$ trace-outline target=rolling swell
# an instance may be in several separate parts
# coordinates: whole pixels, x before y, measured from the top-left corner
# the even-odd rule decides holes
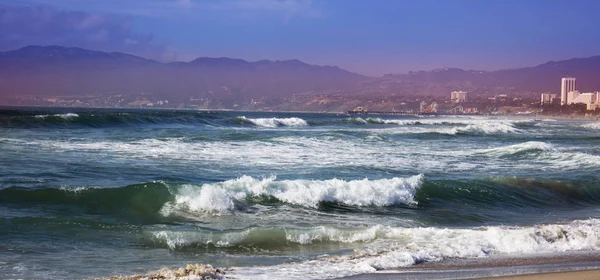
[[[89,214],[114,216],[143,221],[162,220],[168,217],[182,218],[216,214],[220,215],[240,211],[252,205],[264,205],[276,207],[284,204],[299,207],[316,209],[320,211],[385,212],[395,213],[405,208],[428,211],[442,208],[455,209],[479,209],[501,214],[503,210],[516,210],[525,208],[552,209],[569,209],[600,205],[600,183],[587,181],[562,182],[557,180],[505,177],[483,179],[435,180],[424,179],[421,174],[413,177],[372,180],[357,180],[347,181],[335,179],[321,181],[303,180],[278,180],[274,177],[258,179],[247,176],[217,183],[198,185],[170,185],[160,182],[131,185],[118,188],[85,188],[72,190],[51,188],[43,189],[31,189],[19,187],[11,187],[0,190],[0,204],[12,207],[48,207],[58,210],[65,210]]]
[[[571,208],[600,205],[600,184],[587,181],[564,182],[556,180],[508,177],[501,177],[477,180],[426,180],[416,194],[416,199],[420,207],[426,208],[431,207],[455,205],[466,205],[473,208],[487,209],[492,208],[501,209],[538,208],[542,209]]]
[[[82,112],[23,112],[22,114],[0,113],[0,126],[15,128],[70,128],[87,127],[96,128],[107,127],[132,126],[164,124],[210,125],[220,118],[217,114],[179,111],[118,112],[99,112],[86,111]]]
[[[173,198],[166,184],[160,183],[146,183],[117,188],[97,188],[63,189],[50,188],[44,189],[31,189],[19,187],[11,187],[0,190],[0,204],[15,207],[42,207],[56,210],[96,215],[105,215],[123,217],[129,220],[144,222],[150,222],[159,218],[159,211],[166,202]]]

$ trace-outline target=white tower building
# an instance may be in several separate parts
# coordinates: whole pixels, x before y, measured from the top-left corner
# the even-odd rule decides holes
[[[575,83],[576,79],[574,78],[562,78],[561,83],[561,95],[560,97],[561,105],[567,105],[567,94],[570,92],[575,91]]]

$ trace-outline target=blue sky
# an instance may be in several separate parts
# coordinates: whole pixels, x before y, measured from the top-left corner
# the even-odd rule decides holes
[[[266,59],[276,60],[299,59],[308,63],[322,65],[335,65],[359,73],[374,75],[449,67],[488,70],[532,66],[553,60],[600,55],[600,1],[590,0],[300,0],[0,0],[0,50],[9,50],[32,44],[74,46],[107,51],[120,51],[163,61],[188,61],[200,56],[241,58],[251,61]]]

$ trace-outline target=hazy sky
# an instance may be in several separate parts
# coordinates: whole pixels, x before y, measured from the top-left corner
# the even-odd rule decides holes
[[[600,1],[590,0],[314,0],[0,0],[0,50],[12,50],[29,44],[74,46],[106,51],[120,51],[163,61],[181,60],[188,61],[200,56],[241,58],[251,61],[263,59],[279,60],[298,59],[311,64],[334,65],[359,73],[374,75],[449,67],[488,70],[537,65],[548,61],[600,55]]]

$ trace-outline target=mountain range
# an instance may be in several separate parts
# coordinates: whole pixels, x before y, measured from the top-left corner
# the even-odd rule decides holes
[[[51,96],[66,96],[139,93],[144,92],[173,100],[185,100],[191,98],[213,98],[235,102],[260,98],[266,99],[287,98],[299,93],[314,92],[320,93],[371,92],[373,88],[385,88],[389,82],[411,84],[410,87],[388,87],[385,93],[398,95],[419,93],[437,95],[448,94],[448,90],[467,90],[475,92],[483,92],[494,89],[535,93],[559,91],[561,77],[571,76],[577,78],[577,88],[586,91],[600,90],[600,56],[548,62],[537,66],[493,71],[464,70],[456,68],[447,68],[378,77],[369,77],[332,66],[315,66],[296,60],[274,61],[264,60],[253,62],[229,58],[199,58],[189,62],[179,62],[163,63],[123,53],[113,53],[58,46],[28,46],[17,50],[0,52],[0,97],[26,95]]]
[[[222,98],[252,98],[262,96],[287,96],[295,93],[345,88],[369,77],[347,71],[334,66],[320,66],[310,65],[297,60],[273,61],[265,60],[250,62],[241,59],[221,58],[199,58],[189,62],[162,63],[123,53],[111,53],[56,46],[29,46],[17,50],[0,53],[0,95],[13,94],[56,96],[80,95],[98,93],[123,93],[146,92],[173,99],[184,99],[190,96],[201,97],[218,91]]]
[[[459,83],[462,82],[474,88],[493,88],[497,87],[506,88],[510,88],[520,91],[540,93],[545,92],[552,92],[557,93],[560,88],[561,77],[576,77],[577,81],[577,88],[583,91],[600,91],[600,55],[586,58],[577,58],[560,61],[552,61],[532,67],[528,67],[511,69],[491,71],[464,70],[456,68],[446,68],[429,71],[410,72],[402,75],[392,75],[394,78],[409,81],[418,81],[439,84]]]

